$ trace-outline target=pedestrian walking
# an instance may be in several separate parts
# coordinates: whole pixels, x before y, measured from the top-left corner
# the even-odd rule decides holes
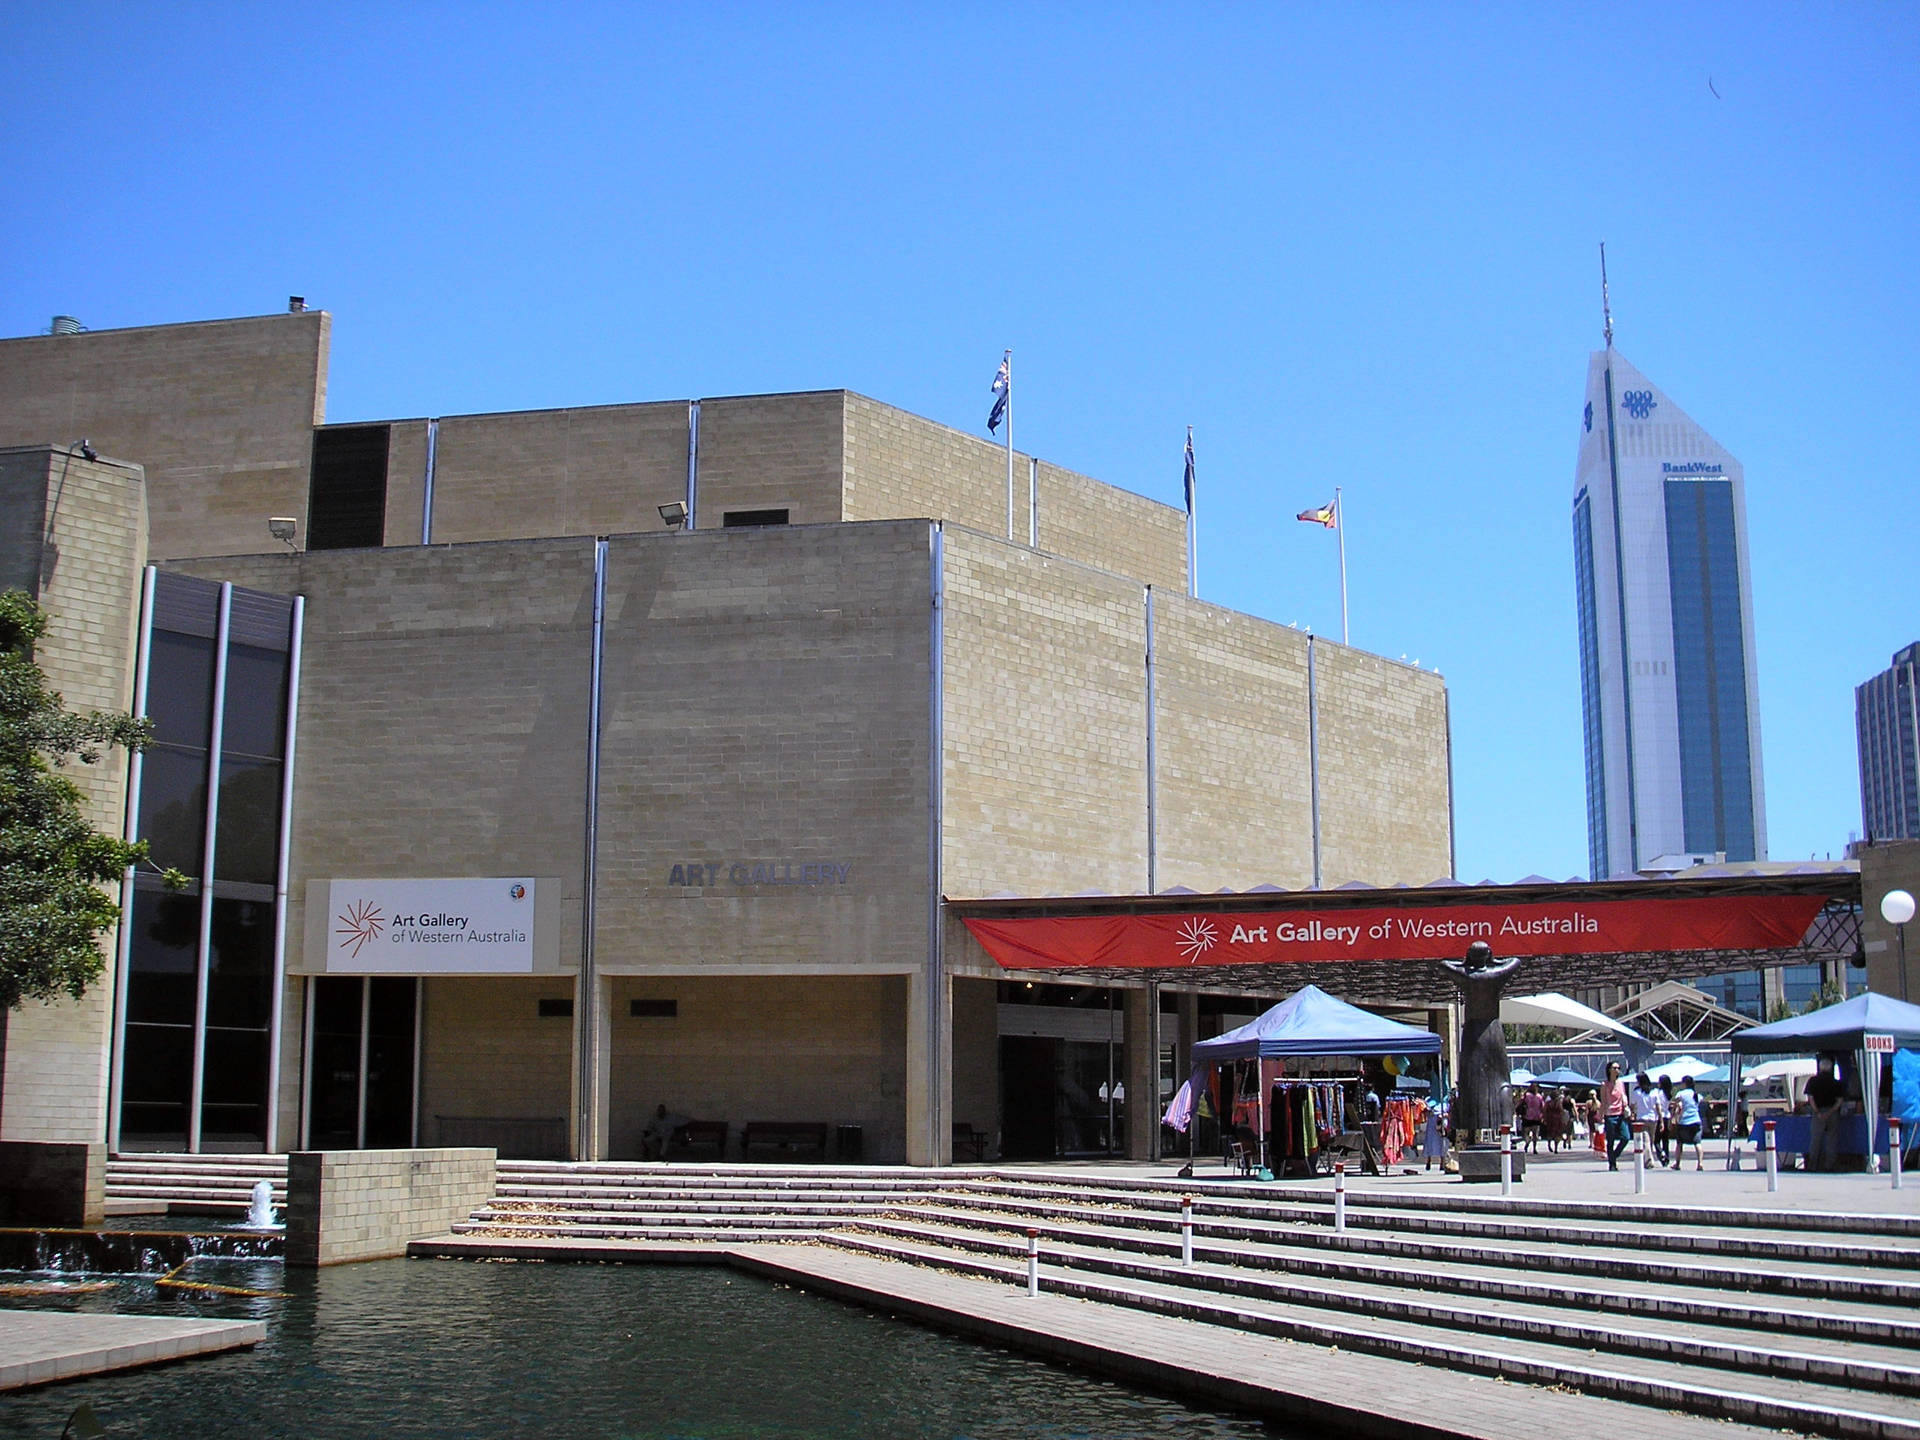
[[[1531,1082],[1521,1100],[1519,1108],[1522,1121],[1522,1132],[1525,1149],[1537,1155],[1545,1118],[1546,1099],[1536,1079]]]
[[[1617,1171],[1619,1157],[1631,1140],[1631,1114],[1627,1090],[1621,1078],[1621,1064],[1616,1061],[1609,1061],[1597,1098],[1604,1117],[1606,1140],[1606,1153],[1609,1169]]]
[[[1667,1104],[1657,1092],[1645,1071],[1640,1071],[1636,1075],[1629,1097],[1635,1124],[1643,1127],[1655,1149],[1655,1158],[1658,1163],[1665,1164],[1663,1120]]]
[[[1681,1169],[1685,1150],[1689,1145],[1695,1150],[1697,1171],[1704,1169],[1701,1145],[1702,1121],[1700,1105],[1691,1074],[1683,1077],[1679,1088],[1674,1093],[1672,1114],[1674,1130],[1672,1169]]]

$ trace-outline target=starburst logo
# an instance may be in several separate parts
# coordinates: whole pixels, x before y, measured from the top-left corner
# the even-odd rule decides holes
[[[350,957],[356,958],[364,946],[379,938],[385,926],[384,915],[378,907],[366,901],[356,901],[348,907],[345,913],[337,917],[341,927],[335,931],[340,938],[338,947],[348,951]]]
[[[1212,923],[1204,918],[1195,917],[1187,921],[1181,926],[1176,943],[1179,951],[1189,964],[1194,963],[1217,942],[1217,932]]]

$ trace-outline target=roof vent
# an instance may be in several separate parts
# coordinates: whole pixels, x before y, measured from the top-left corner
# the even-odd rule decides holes
[[[49,333],[55,335],[68,335],[81,333],[85,328],[77,318],[69,315],[54,315],[52,319]]]

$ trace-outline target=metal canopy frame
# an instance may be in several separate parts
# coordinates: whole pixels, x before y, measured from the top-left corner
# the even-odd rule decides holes
[[[1860,878],[1856,869],[1837,869],[1785,874],[1728,874],[1675,878],[1478,885],[1445,882],[1431,886],[1290,891],[1276,889],[1212,894],[1172,893],[1153,896],[1000,897],[947,900],[948,908],[961,917],[988,918],[1183,913],[1230,914],[1282,909],[1328,914],[1352,908],[1429,908],[1497,903],[1568,903],[1708,896],[1825,895],[1827,901],[1798,945],[1779,949],[1701,949],[1528,957],[1521,961],[1509,986],[1514,990],[1574,990],[1692,978],[1733,970],[1764,969],[1849,960],[1861,952]],[[1142,967],[1076,967],[1046,970],[1004,970],[1002,975],[1127,987],[1155,982],[1194,992],[1280,996],[1311,983],[1355,1004],[1433,1008],[1453,1003],[1460,993],[1443,955],[1429,959]]]

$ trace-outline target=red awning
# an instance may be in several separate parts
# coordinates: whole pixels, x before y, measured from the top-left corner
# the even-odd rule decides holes
[[[999,965],[1014,970],[1097,969],[1189,970],[1232,966],[1460,958],[1473,941],[1485,940],[1498,958],[1782,949],[1798,945],[1828,900],[1822,895],[1791,894],[1262,911],[1126,913],[963,918],[966,926]]]

